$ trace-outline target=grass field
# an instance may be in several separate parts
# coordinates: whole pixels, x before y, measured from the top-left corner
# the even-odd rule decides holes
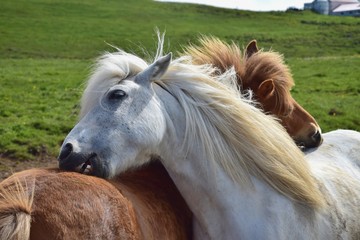
[[[20,160],[33,159],[43,156],[55,157],[63,139],[75,123],[78,110],[78,102],[93,61],[104,51],[112,51],[111,44],[145,57],[154,53],[156,45],[155,26],[166,33],[166,51],[177,52],[182,46],[195,41],[202,34],[212,34],[229,42],[234,41],[243,46],[253,39],[257,39],[259,46],[267,50],[271,49],[283,53],[293,73],[296,84],[292,94],[318,121],[325,132],[339,128],[360,130],[360,70],[360,18],[324,16],[308,12],[255,12],[221,9],[196,5],[153,2],[149,0],[116,1],[112,0],[103,1],[93,0],[85,1],[15,0],[1,2],[0,21],[0,156]]]

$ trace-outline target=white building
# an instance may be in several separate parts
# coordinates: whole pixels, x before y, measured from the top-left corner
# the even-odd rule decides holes
[[[350,16],[360,16],[360,2],[357,0],[315,0],[311,3],[305,3],[304,5],[304,9],[310,9],[316,12],[323,14],[329,15]]]

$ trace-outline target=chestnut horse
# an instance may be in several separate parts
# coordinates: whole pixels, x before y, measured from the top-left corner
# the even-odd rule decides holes
[[[204,37],[200,39],[200,46],[191,45],[185,48],[185,54],[192,56],[193,63],[198,64],[212,64],[223,72],[234,66],[237,76],[239,86],[244,90],[251,89],[255,96],[254,96],[265,112],[275,115],[286,129],[289,134],[299,146],[306,148],[318,147],[322,143],[321,130],[315,119],[303,108],[295,101],[291,95],[290,90],[295,84],[289,69],[284,63],[282,55],[275,52],[267,52],[259,50],[255,40],[251,41],[246,48],[243,55],[238,46],[233,43],[230,45],[214,37]]]
[[[0,183],[0,239],[34,239],[38,240],[59,239],[170,239],[192,239],[192,215],[179,192],[163,167],[159,162],[154,161],[146,168],[126,173],[110,181],[74,172],[65,172],[55,169],[30,169],[15,174]]]

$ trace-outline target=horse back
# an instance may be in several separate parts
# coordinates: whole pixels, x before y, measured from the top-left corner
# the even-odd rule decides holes
[[[4,181],[7,184],[16,181],[20,182],[24,186],[28,186],[30,182],[35,185],[27,191],[33,191],[33,200],[31,208],[31,220],[30,239],[35,239],[39,240],[46,239],[140,239],[139,228],[131,203],[119,193],[117,189],[107,181],[93,177],[70,172],[63,172],[53,169],[32,169],[17,173]]]
[[[110,181],[73,172],[64,172],[57,169],[30,169],[15,174],[2,182],[1,187],[5,185],[9,186],[19,182],[28,191],[24,194],[32,197],[28,212],[23,216],[32,216],[25,223],[29,225],[31,220],[30,238],[39,240],[52,239],[127,239],[131,240],[142,239],[192,239],[192,215],[186,204],[162,165],[158,163],[153,163],[139,170],[125,173],[120,177]],[[5,212],[14,207],[9,206]]]

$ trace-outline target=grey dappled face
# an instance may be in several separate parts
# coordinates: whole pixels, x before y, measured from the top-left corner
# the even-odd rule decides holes
[[[152,78],[157,77],[155,74],[163,74],[159,70],[159,66],[150,66],[150,67],[131,79],[122,80],[119,84],[113,86],[100,98],[98,102],[79,122],[68,135],[63,144],[59,157],[59,168],[67,170],[78,171],[106,178],[110,178],[125,170],[142,164],[149,160],[162,139],[164,134],[166,125],[161,106],[151,85]]]

